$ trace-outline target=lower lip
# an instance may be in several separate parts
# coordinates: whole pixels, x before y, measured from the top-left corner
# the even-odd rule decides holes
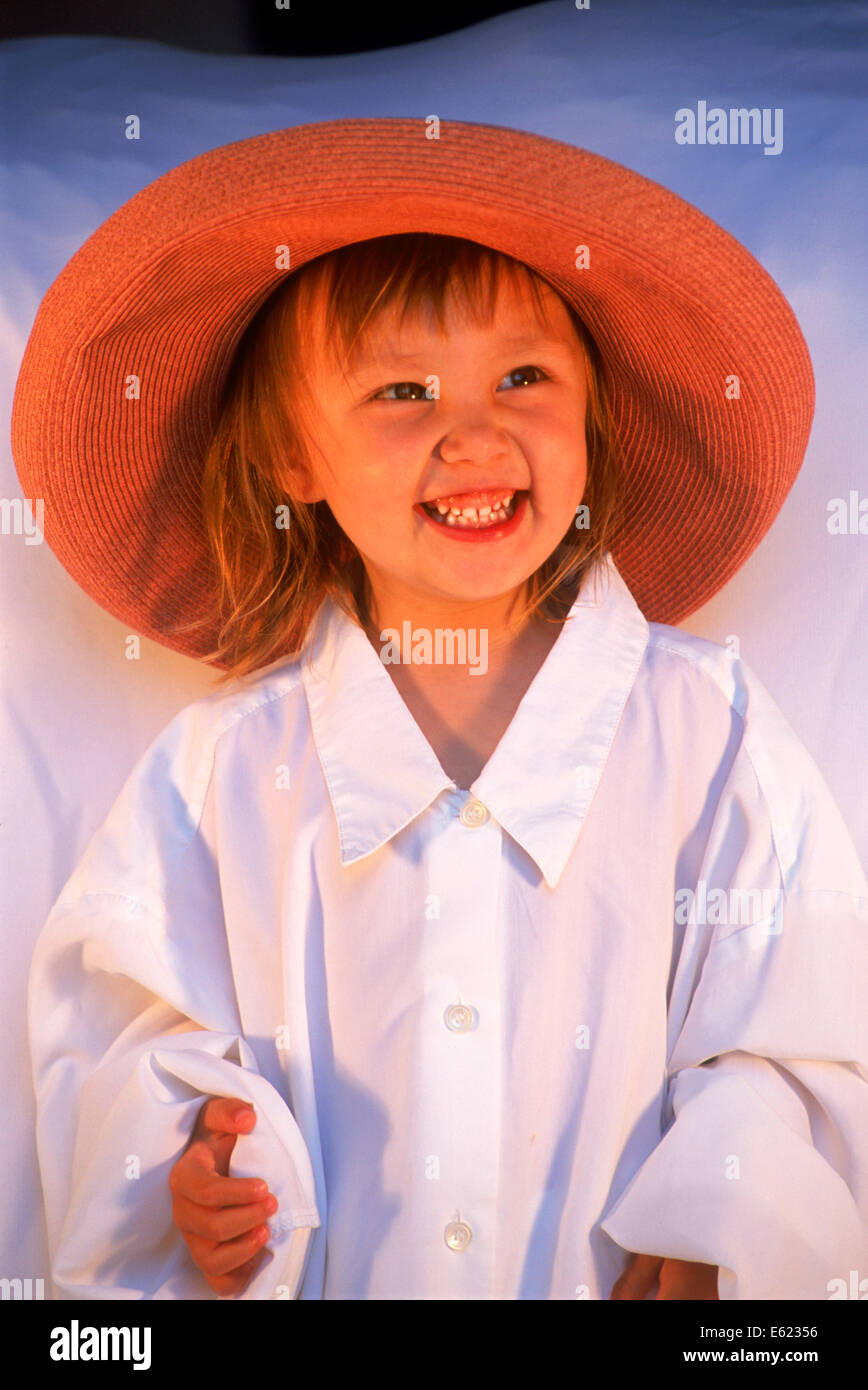
[[[513,514],[508,520],[484,528],[464,527],[436,521],[428,514],[422,504],[418,504],[414,509],[440,534],[452,539],[475,542],[500,540],[512,534],[519,526],[523,517],[527,501],[527,494],[523,492],[518,499]]]

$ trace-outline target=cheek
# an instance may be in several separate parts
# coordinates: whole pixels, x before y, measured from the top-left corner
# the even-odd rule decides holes
[[[406,426],[381,424],[368,425],[348,432],[338,444],[337,456],[341,463],[341,485],[348,495],[356,496],[362,491],[383,492],[388,488],[395,494],[403,485],[405,490],[412,475],[413,459],[418,459],[419,449]]]
[[[560,418],[550,423],[545,433],[541,456],[544,461],[542,468],[542,482],[545,487],[555,489],[572,487],[578,477],[584,474],[587,468],[587,450],[583,417],[574,418]]]
[[[407,443],[407,430],[399,435],[396,429],[368,433],[362,443],[344,456],[345,468],[341,483],[341,490],[348,503],[354,506],[367,529],[374,525],[394,533],[410,517],[421,485],[420,450]]]
[[[346,534],[363,552],[372,556],[382,556],[395,549],[397,535],[401,526],[399,517],[400,505],[394,497],[388,502],[379,499],[386,496],[385,491],[374,486],[360,486],[348,477],[337,495],[333,499],[331,506],[337,521]]]

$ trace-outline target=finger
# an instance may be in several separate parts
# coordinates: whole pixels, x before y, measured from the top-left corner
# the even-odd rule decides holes
[[[269,1193],[268,1185],[262,1178],[231,1178],[214,1171],[213,1163],[208,1163],[209,1152],[206,1145],[187,1151],[172,1168],[169,1178],[169,1186],[174,1196],[184,1198],[206,1207],[233,1207],[267,1200]]]
[[[228,1241],[246,1233],[267,1222],[277,1212],[278,1202],[272,1195],[266,1201],[236,1206],[210,1207],[199,1204],[181,1196],[176,1198],[173,1207],[173,1219],[176,1226],[181,1232],[194,1234],[216,1243]]]
[[[207,1172],[228,1176],[232,1156],[238,1136],[234,1134],[211,1132],[206,1132],[203,1138],[192,1138],[188,1150],[193,1162]]]
[[[609,1300],[641,1300],[649,1293],[658,1277],[663,1261],[661,1257],[644,1254],[636,1254],[614,1285]]]
[[[208,1284],[220,1297],[234,1296],[242,1292],[248,1285],[253,1275],[260,1267],[265,1257],[264,1251],[260,1251],[252,1259],[229,1274],[211,1277],[206,1277]]]
[[[657,1296],[658,1300],[671,1301],[713,1301],[719,1299],[718,1288],[718,1266],[702,1263],[671,1259],[664,1260],[660,1276],[660,1287]]]
[[[230,1241],[216,1243],[191,1233],[185,1233],[183,1237],[195,1263],[207,1277],[221,1276],[239,1268],[265,1247],[270,1234],[265,1224],[259,1224],[251,1231]]]
[[[249,1132],[256,1123],[255,1111],[247,1104],[236,1100],[213,1096],[200,1109],[197,1122],[188,1144],[188,1150],[194,1151],[205,1167],[213,1170],[225,1176],[229,1174],[231,1157],[239,1134]]]
[[[252,1105],[237,1098],[211,1097],[200,1109],[193,1135],[194,1140],[202,1139],[214,1134],[227,1134],[236,1135],[250,1132],[256,1123],[256,1113]]]

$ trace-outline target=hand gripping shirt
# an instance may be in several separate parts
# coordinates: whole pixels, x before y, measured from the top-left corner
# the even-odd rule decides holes
[[[236,1142],[231,1173],[265,1178],[280,1202],[263,1264],[241,1297],[253,1299],[606,1299],[633,1251],[718,1265],[721,1299],[826,1299],[868,1275],[868,1027],[866,1021],[868,886],[852,842],[817,768],[751,669],[720,646],[664,625],[646,622],[608,554],[584,586],[500,743],[468,792],[446,776],[363,630],[326,599],[301,654],[182,709],[142,757],[53,907],[34,952],[29,1008],[40,1161],[56,1294],[73,1299],[215,1298],[172,1223],[169,1171],[186,1146],[205,1095],[238,1096],[256,1105],[257,1128]]]

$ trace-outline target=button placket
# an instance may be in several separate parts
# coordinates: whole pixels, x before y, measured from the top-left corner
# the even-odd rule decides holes
[[[428,888],[438,896],[439,916],[426,922],[424,938],[424,975],[430,1008],[429,1029],[421,1049],[418,1081],[420,1144],[437,1173],[420,1194],[426,1208],[426,1226],[442,1252],[443,1266],[433,1261],[431,1297],[489,1298],[494,1285],[494,1246],[501,1118],[501,1037],[497,906],[502,848],[502,830],[482,803],[472,797],[455,806],[428,857]]]

